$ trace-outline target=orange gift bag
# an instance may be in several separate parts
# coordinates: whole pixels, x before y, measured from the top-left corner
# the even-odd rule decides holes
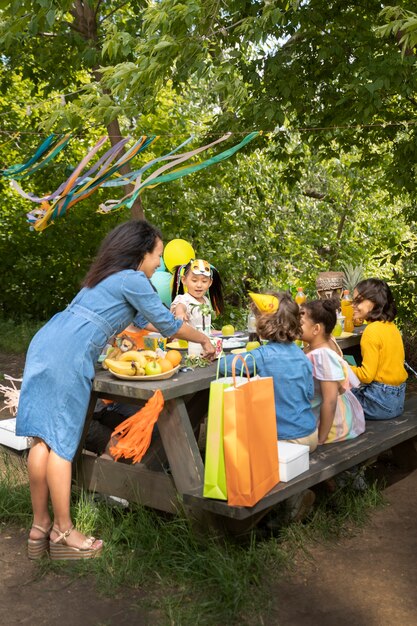
[[[233,361],[232,366],[233,385],[224,390],[224,416],[223,437],[226,473],[228,504],[234,506],[253,506],[279,482],[277,432],[273,382],[272,377],[263,377],[257,376],[250,378],[246,362],[239,354]],[[246,379],[236,379],[236,364],[239,360],[243,361],[247,377]]]

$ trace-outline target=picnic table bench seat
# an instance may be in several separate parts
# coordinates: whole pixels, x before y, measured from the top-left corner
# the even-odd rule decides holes
[[[227,502],[203,497],[201,488],[190,490],[182,495],[184,504],[194,507],[199,507],[209,512],[237,520],[248,520],[255,517],[260,517],[262,513],[293,495],[298,493],[336,475],[341,472],[375,457],[392,448],[397,459],[410,469],[417,466],[417,453],[413,444],[413,438],[417,438],[417,392],[407,393],[404,413],[400,416],[391,420],[367,421],[365,433],[352,440],[320,446],[315,452],[310,455],[310,469],[288,482],[280,482],[253,507],[245,507],[229,506]]]
[[[251,528],[276,504],[343,471],[377,456],[392,448],[397,460],[407,461],[411,467],[417,467],[417,454],[413,440],[417,440],[417,391],[407,390],[404,414],[394,420],[367,421],[366,432],[354,440],[322,446],[310,456],[310,469],[287,483],[280,482],[253,507],[234,507],[226,502],[203,497],[204,471],[204,460],[198,445],[198,431],[206,416],[210,384],[217,374],[215,364],[205,368],[197,368],[192,372],[180,373],[167,380],[145,382],[130,380],[118,380],[108,372],[98,370],[94,383],[84,431],[74,467],[76,484],[81,487],[104,494],[115,496],[169,513],[175,513],[180,507],[191,518],[205,525],[212,525],[225,531],[239,534]],[[83,443],[98,398],[138,405],[151,397],[158,387],[162,390],[165,401],[149,450],[140,463],[132,464],[105,459],[83,450]],[[347,338],[354,343],[353,348],[358,347],[360,336]]]

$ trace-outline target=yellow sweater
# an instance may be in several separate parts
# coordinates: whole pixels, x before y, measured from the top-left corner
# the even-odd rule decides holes
[[[390,385],[400,385],[409,377],[404,367],[404,362],[405,356],[403,343],[401,335],[398,329],[393,322],[389,322],[375,321],[368,324],[365,329],[360,342],[362,357],[362,365],[359,367],[352,367],[352,369],[362,383],[368,384],[374,381]]]

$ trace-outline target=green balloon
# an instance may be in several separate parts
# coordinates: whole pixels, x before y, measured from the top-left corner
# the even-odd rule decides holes
[[[151,282],[156,289],[160,298],[165,305],[169,307],[171,304],[171,284],[172,276],[169,272],[163,271],[156,271],[151,278]]]

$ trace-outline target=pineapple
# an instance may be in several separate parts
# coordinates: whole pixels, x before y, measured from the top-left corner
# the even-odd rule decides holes
[[[342,264],[342,268],[344,273],[344,277],[343,281],[344,289],[348,289],[352,298],[353,296],[353,292],[356,285],[363,279],[364,273],[364,268],[361,264],[356,266],[349,264]]]
[[[353,298],[354,289],[359,282],[363,279],[364,271],[364,267],[361,265],[355,266],[348,264],[342,264],[342,268],[344,273],[344,289],[349,289],[350,297]],[[354,326],[361,326],[363,321],[355,318],[353,321]]]

